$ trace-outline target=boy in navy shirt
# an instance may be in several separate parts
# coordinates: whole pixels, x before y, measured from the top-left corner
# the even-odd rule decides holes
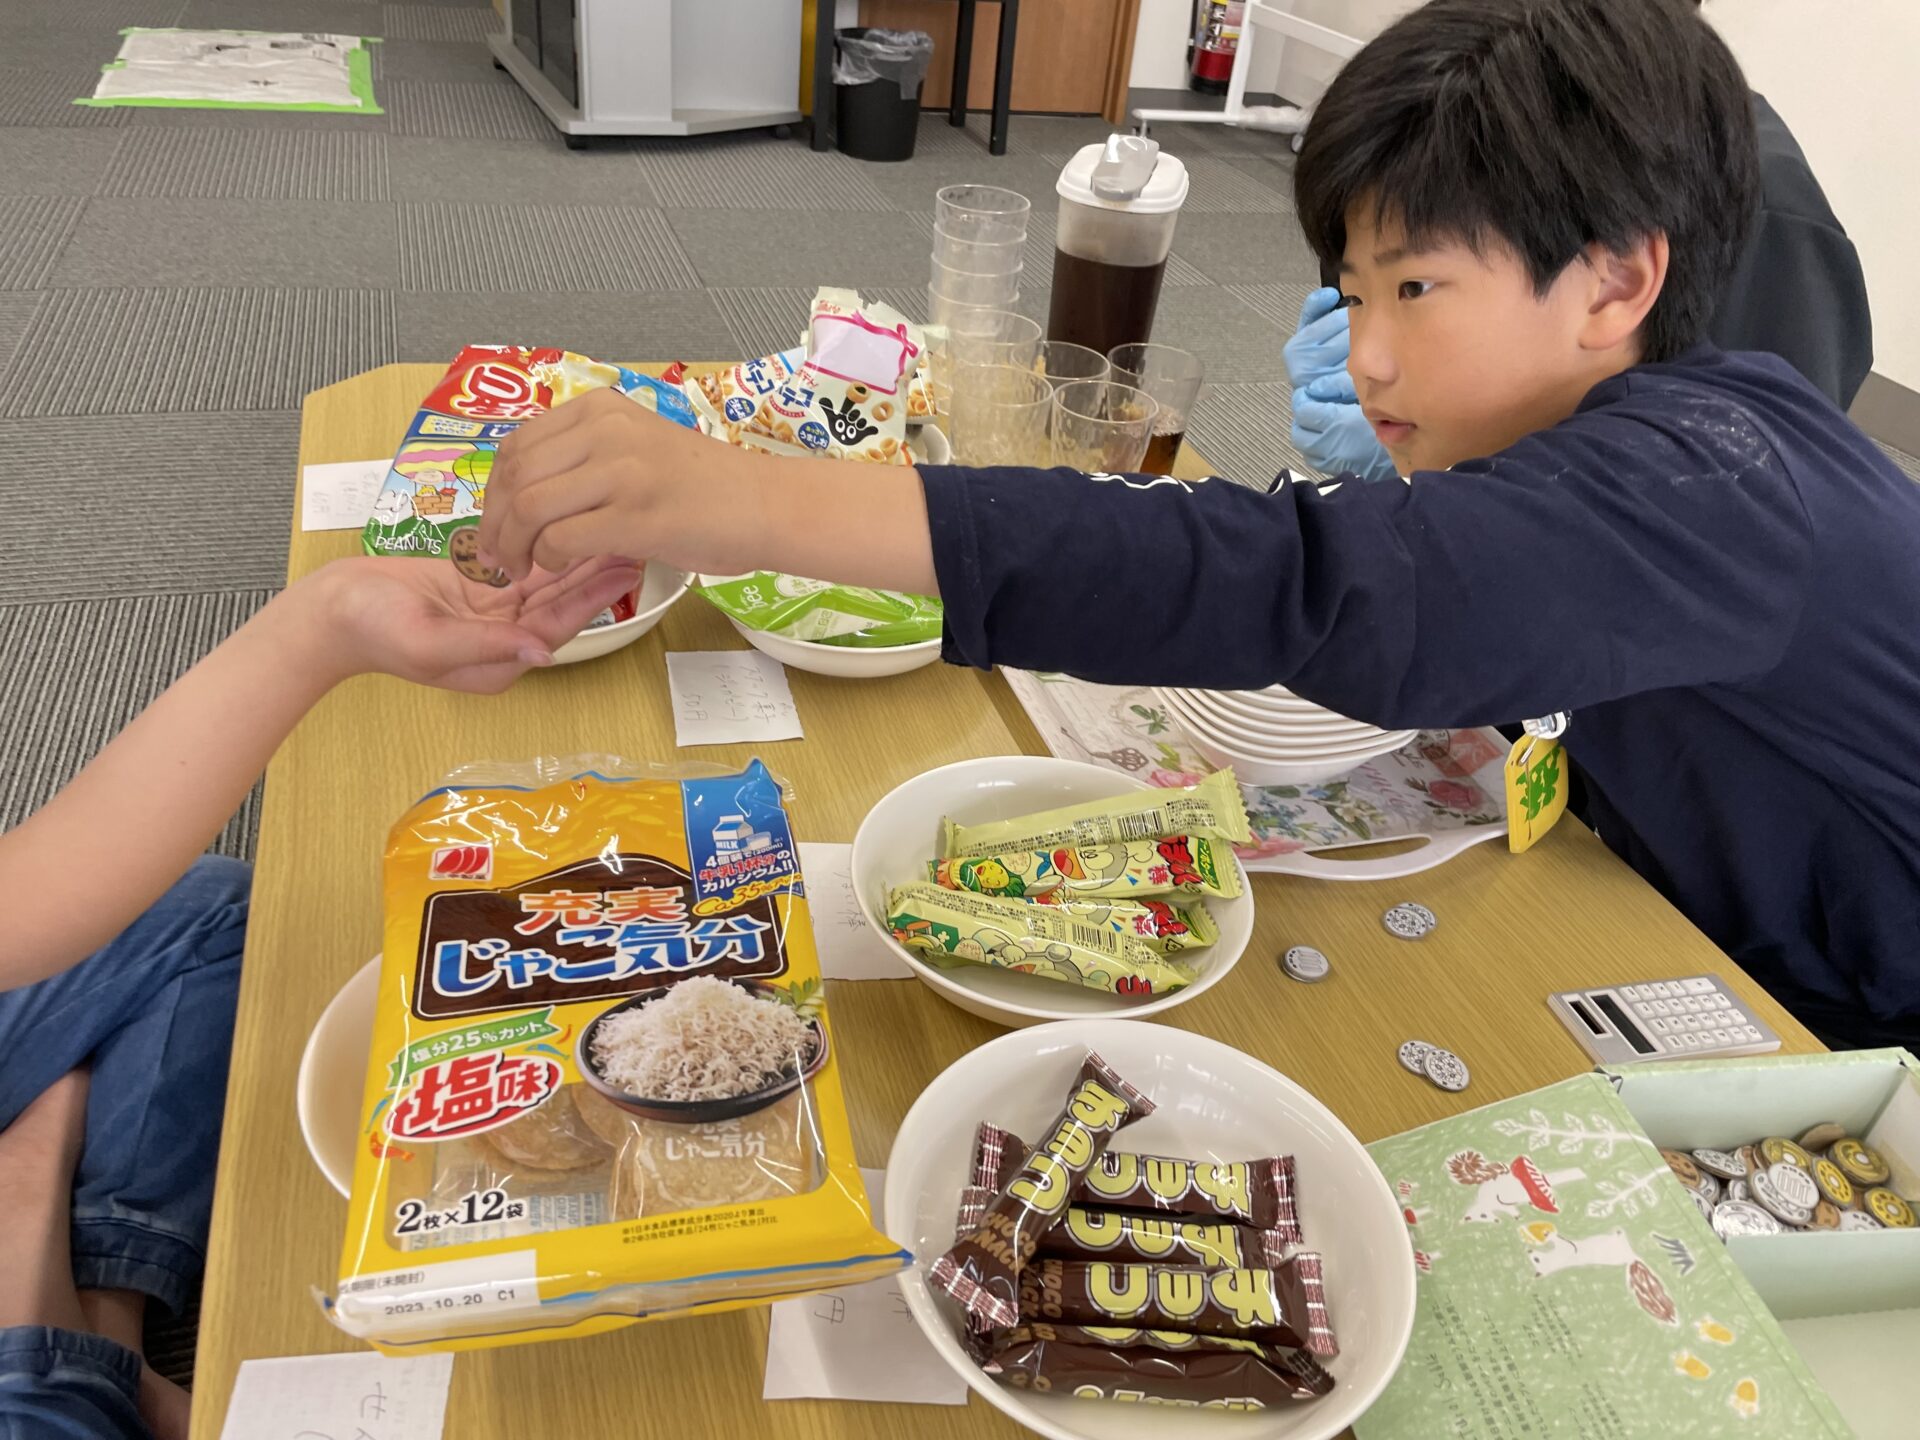
[[[1701,343],[1718,281],[1733,263],[1755,200],[1756,146],[1747,86],[1725,45],[1683,0],[1437,0],[1394,24],[1347,65],[1318,107],[1296,167],[1296,206],[1309,241],[1352,299],[1352,372],[1363,409],[1407,481],[1247,487],[1061,470],[860,467],[726,450],[607,397],[586,396],[517,431],[495,468],[481,542],[513,575],[607,550],[725,574],[759,568],[942,596],[951,662],[1065,670],[1098,681],[1232,688],[1282,683],[1335,710],[1385,727],[1483,725],[1571,710],[1567,749],[1588,782],[1592,820],[1610,846],[1818,1031],[1839,1041],[1920,1040],[1920,493],[1824,396],[1777,357],[1722,353]]]

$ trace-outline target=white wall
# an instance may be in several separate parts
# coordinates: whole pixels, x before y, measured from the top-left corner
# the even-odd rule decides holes
[[[1705,11],[1733,49],[1754,89],[1765,95],[1798,139],[1837,216],[1855,243],[1864,266],[1875,329],[1876,372],[1911,389],[1920,390],[1920,270],[1910,256],[1920,229],[1920,161],[1913,146],[1920,135],[1920,6],[1913,0],[1709,0]]]

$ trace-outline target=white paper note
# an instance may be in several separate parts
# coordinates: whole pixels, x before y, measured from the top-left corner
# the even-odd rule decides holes
[[[365,525],[391,467],[390,460],[378,460],[309,465],[302,470],[302,531],[358,529]]]
[[[812,1398],[949,1405],[965,1405],[968,1391],[965,1381],[938,1355],[914,1322],[895,1280],[890,1277],[773,1305],[762,1399]],[[880,1200],[884,1187],[884,1169],[861,1169],[877,1227],[884,1224]]]
[[[440,1440],[454,1355],[442,1354],[400,1358],[365,1352],[244,1361],[239,1368],[221,1435],[222,1440]]]
[[[801,724],[782,664],[759,651],[750,649],[718,652],[670,652],[666,655],[678,746],[759,742],[802,738]]]
[[[914,973],[868,921],[859,906],[850,872],[851,845],[799,841],[798,848],[818,957],[825,978],[852,980],[914,978]]]

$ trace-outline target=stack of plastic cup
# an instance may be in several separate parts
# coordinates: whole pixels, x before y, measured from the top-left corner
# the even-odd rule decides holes
[[[937,195],[928,302],[936,409],[945,412],[951,390],[950,357],[943,338],[944,332],[965,332],[969,316],[978,322],[984,312],[1009,312],[1019,297],[1030,201],[1016,192],[990,185],[966,184],[943,187]]]

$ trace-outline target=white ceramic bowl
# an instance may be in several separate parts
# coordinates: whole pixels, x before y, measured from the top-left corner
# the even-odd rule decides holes
[[[351,977],[324,1010],[309,1037],[298,1072],[296,1099],[301,1132],[312,1158],[327,1180],[343,1197],[350,1194],[360,1128],[362,1103],[382,960],[378,954]]]
[[[754,630],[728,617],[736,631],[754,647],[788,666],[818,674],[846,678],[876,678],[908,672],[939,660],[942,641],[937,638],[911,645],[871,648],[854,648],[810,642]]]
[[[1046,1025],[998,1037],[961,1057],[927,1087],[902,1121],[887,1166],[884,1205],[887,1232],[916,1256],[899,1280],[908,1308],[939,1354],[991,1405],[1050,1440],[1325,1440],[1346,1428],[1377,1398],[1402,1361],[1415,1315],[1415,1274],[1407,1228],[1389,1186],[1356,1138],[1328,1108],[1277,1071],[1219,1042],[1186,1030],[1131,1021],[1091,1020]],[[925,1272],[953,1240],[955,1211],[977,1121],[991,1119],[1030,1141],[1051,1123],[1090,1048],[1156,1102],[1155,1112],[1124,1130],[1116,1148],[1232,1162],[1291,1152],[1298,1166],[1300,1215],[1307,1248],[1323,1255],[1329,1311],[1343,1353],[1326,1363],[1338,1386],[1323,1399],[1257,1413],[1227,1414],[1089,1400],[1010,1389],[983,1374],[960,1347],[957,1306],[928,1289]]]
[[[926,864],[938,854],[940,820],[947,815],[964,824],[1003,819],[1148,787],[1105,767],[1047,757],[1005,756],[965,761],[932,770],[902,784],[874,805],[855,834],[850,871],[858,902],[868,921],[924,983],[961,1009],[1007,1026],[1026,1026],[1049,1020],[1097,1016],[1144,1017],[1184,1003],[1217,984],[1239,960],[1251,938],[1255,905],[1242,868],[1242,896],[1230,901],[1208,898],[1203,902],[1220,929],[1216,944],[1190,956],[1200,976],[1193,984],[1164,996],[1132,1000],[1050,979],[983,966],[939,970],[888,936],[884,906],[893,886],[927,879]]]
[[[1396,749],[1408,742],[1417,731],[1374,732],[1357,738],[1335,736],[1329,739],[1294,737],[1270,734],[1252,725],[1238,725],[1204,713],[1166,694],[1159,696],[1187,732],[1252,759],[1303,760],[1377,754]]]
[[[627,620],[581,632],[554,652],[555,663],[568,664],[600,657],[629,645],[650,631],[690,587],[690,578],[671,566],[651,561],[646,565],[642,586],[636,601],[636,614]]]
[[[1376,735],[1382,733],[1380,727],[1347,718],[1324,708],[1315,714],[1269,708],[1258,703],[1244,701],[1238,693],[1171,688],[1169,693],[1179,697],[1190,708],[1244,724],[1251,724],[1265,732],[1310,736],[1342,737],[1352,735]]]

